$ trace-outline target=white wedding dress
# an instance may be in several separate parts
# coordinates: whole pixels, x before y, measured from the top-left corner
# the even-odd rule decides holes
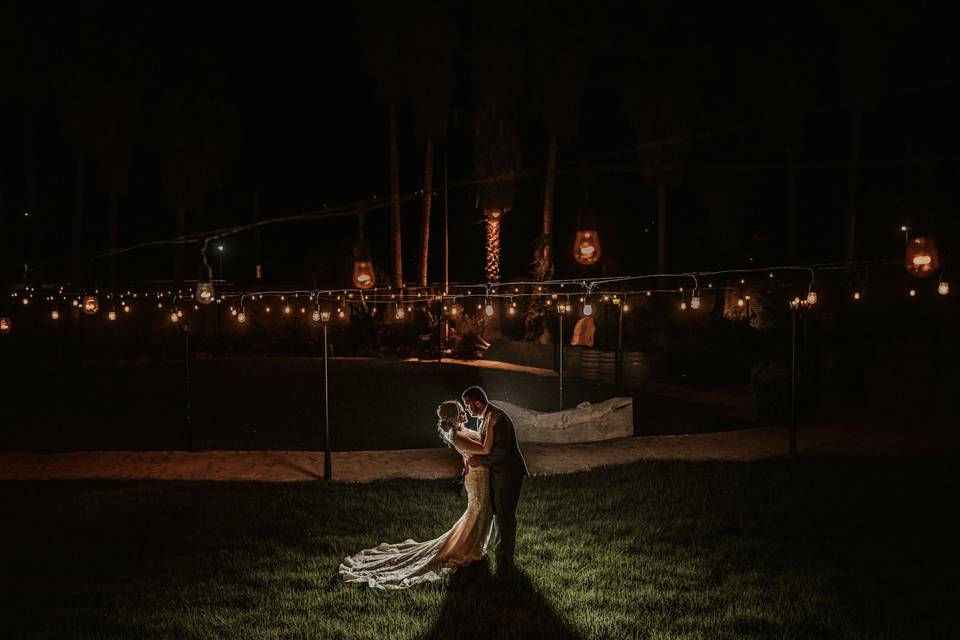
[[[338,569],[344,582],[360,582],[377,589],[404,589],[422,582],[435,581],[463,566],[480,559],[486,554],[493,518],[488,469],[484,466],[477,466],[469,469],[464,481],[468,496],[466,511],[450,530],[433,540],[418,543],[411,539],[395,544],[384,543],[345,559]]]

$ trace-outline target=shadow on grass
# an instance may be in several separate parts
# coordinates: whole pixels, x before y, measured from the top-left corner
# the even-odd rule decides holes
[[[581,637],[573,632],[539,593],[527,575],[519,568],[512,571],[492,573],[487,558],[457,571],[448,580],[447,594],[435,624],[424,636],[424,640],[438,640],[446,638],[491,638],[504,637],[506,631],[510,637],[574,639]]]

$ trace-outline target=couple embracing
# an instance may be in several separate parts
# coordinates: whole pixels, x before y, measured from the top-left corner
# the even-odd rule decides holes
[[[482,558],[494,540],[493,548],[497,561],[497,571],[512,570],[516,540],[516,512],[523,480],[528,472],[517,442],[513,423],[506,413],[489,402],[483,389],[473,386],[462,393],[463,404],[455,400],[445,401],[437,408],[439,436],[463,457],[468,501],[465,513],[446,533],[432,540],[418,543],[410,539],[396,544],[384,543],[345,559],[338,569],[343,581],[364,583],[373,588],[388,589],[403,589],[425,581],[434,581],[455,570]],[[468,414],[477,419],[477,431],[467,428]]]

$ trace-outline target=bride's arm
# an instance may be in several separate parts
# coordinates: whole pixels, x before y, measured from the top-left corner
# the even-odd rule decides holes
[[[484,440],[481,442],[478,438],[476,439],[467,434],[464,429],[458,429],[454,431],[454,436],[457,448],[466,453],[473,455],[488,455],[492,449],[493,443],[493,429],[495,425],[495,421],[491,421],[486,431]]]

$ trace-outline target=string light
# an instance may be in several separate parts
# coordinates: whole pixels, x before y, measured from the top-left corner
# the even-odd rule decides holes
[[[113,321],[115,321],[117,317],[116,311],[112,309],[107,313],[108,320]]]
[[[178,312],[175,311],[170,313],[169,318],[172,323],[176,323],[179,321],[181,316]]]
[[[915,297],[916,295],[916,290],[914,289],[910,289],[909,292],[908,291],[910,297]]]
[[[58,320],[60,317],[60,313],[57,309],[53,309],[51,312],[51,318],[54,320]]]
[[[99,303],[97,297],[92,295],[88,295],[83,298],[83,310],[85,314],[91,315],[95,314],[99,309]]]
[[[854,291],[852,296],[853,300],[858,301],[861,299],[862,295],[859,291]]]
[[[938,293],[944,296],[948,295],[950,291],[949,282],[941,280],[938,285]]]
[[[9,317],[0,317],[0,334],[6,334],[11,332],[12,328],[12,323]]]

